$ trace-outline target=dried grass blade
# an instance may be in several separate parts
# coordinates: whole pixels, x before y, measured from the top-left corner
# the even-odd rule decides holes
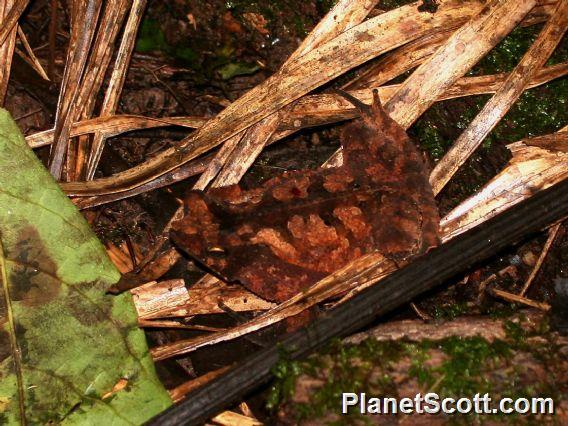
[[[275,113],[263,119],[246,130],[243,137],[235,149],[231,152],[219,174],[212,184],[213,187],[220,187],[238,183],[242,177],[260,154],[278,127],[280,119],[279,113]]]
[[[332,94],[306,96],[298,101],[287,116],[283,118],[279,129],[272,140],[283,137],[303,128],[323,125],[353,118],[357,115],[355,108],[340,97]],[[498,89],[507,78],[508,74],[491,75],[471,77],[463,77],[458,80],[439,97],[436,102],[459,97],[493,93]],[[531,81],[529,87],[535,87],[568,74],[568,63],[561,63],[540,70]],[[382,103],[387,103],[400,89],[400,84],[377,87]],[[372,102],[372,92],[368,89],[348,91],[363,102],[368,103]]]
[[[185,127],[189,129],[195,129],[202,126],[207,120],[206,118],[196,117],[171,117],[159,118],[131,115],[112,115],[114,116],[91,118],[74,123],[70,131],[70,137],[74,137],[97,132],[101,133],[108,138],[130,131],[147,129],[170,126],[176,126]],[[27,136],[26,141],[31,148],[36,148],[52,144],[54,135],[54,129],[50,129]]]
[[[143,184],[185,163],[207,151],[310,91],[350,69],[378,55],[408,42],[426,33],[431,30],[453,22],[466,20],[480,10],[481,5],[479,1],[446,0],[441,2],[437,14],[426,14],[416,13],[416,8],[419,3],[414,3],[380,15],[344,32],[337,37],[298,59],[295,65],[284,74],[276,74],[241,97],[194,134],[183,141],[181,146],[167,150],[141,165],[113,176],[95,181],[79,183],[66,183],[65,188],[68,193],[78,196],[83,196],[125,191]]]
[[[279,128],[270,141],[270,144],[290,134],[290,130],[296,131],[302,128],[322,125],[349,119],[355,117],[355,110],[352,105],[346,103],[340,98],[334,95],[312,95],[303,98],[294,105],[287,117],[282,120]],[[159,118],[130,115],[115,115],[107,117],[99,117],[80,121],[73,124],[70,133],[70,137],[99,132],[108,138],[130,131],[171,126],[178,126],[193,129],[200,127],[209,119],[200,117],[167,117]],[[474,95],[494,93],[505,80],[509,74],[497,74],[482,76],[461,78],[436,101]],[[528,88],[533,88],[568,74],[568,63],[562,63],[540,69],[530,82]],[[37,148],[51,144],[53,140],[54,130],[50,129],[27,136],[26,141],[31,148]],[[377,88],[383,102],[388,101],[401,85],[390,85]],[[371,102],[371,92],[365,89],[348,92],[362,101],[367,103]]]
[[[81,88],[77,100],[73,108],[74,121],[91,117],[95,107],[95,103],[113,54],[115,47],[115,42],[127,12],[129,0],[108,0],[105,5],[87,65],[81,83]],[[69,145],[69,150],[76,153],[76,155],[68,155],[67,162],[67,181],[74,181],[84,177],[90,142],[88,137],[80,137],[78,143]]]
[[[370,88],[382,85],[409,70],[419,65],[431,56],[458,26],[449,26],[432,32],[395,50],[395,51],[387,55],[382,59],[342,87],[344,90]],[[554,10],[555,2],[551,5],[538,5],[533,8],[520,24],[522,26],[529,26],[547,21]]]
[[[231,411],[225,411],[210,419],[216,424],[222,426],[263,426],[263,423],[254,418],[241,414]]]
[[[146,5],[146,0],[134,0],[131,9],[126,25],[121,43],[118,52],[116,61],[104,99],[100,115],[104,117],[113,115],[116,111],[126,76],[128,66],[136,40],[136,36]],[[90,181],[93,177],[102,153],[105,144],[106,136],[100,132],[96,132],[91,147],[86,170],[86,179]]]
[[[422,63],[400,87],[393,97],[385,104],[385,108],[391,117],[400,124],[403,128],[407,128],[424,112],[450,87],[516,26],[520,23],[537,2],[530,0],[519,2],[515,0],[492,0],[476,15],[452,35],[426,62]],[[341,164],[342,160],[339,150],[328,160],[324,166],[329,167]]]
[[[0,21],[0,47],[4,44],[8,38],[13,36],[16,24],[22,14],[25,10],[30,0],[5,0],[4,5],[0,5],[3,9],[2,18]]]
[[[408,126],[434,103],[436,99],[450,87],[516,26],[521,22],[524,17],[537,3],[533,0],[528,0],[520,2],[516,0],[492,0],[477,15],[453,34],[436,52],[429,60],[421,65],[401,86],[397,93],[386,106],[392,118],[404,127]]]
[[[331,123],[355,117],[356,113],[352,105],[346,103],[334,95],[313,95],[302,99],[294,107],[291,114],[280,123],[281,127],[272,137],[269,142],[271,144],[293,133],[301,128]],[[130,197],[183,180],[201,173],[215,160],[207,156],[189,162],[178,168],[161,176],[157,179],[129,191],[99,196],[76,198],[76,205],[80,208],[88,208]],[[506,78],[507,74],[492,75],[475,77],[465,77],[459,80],[439,100],[478,94],[494,93]],[[568,73],[568,62],[541,69],[531,82],[530,87],[534,87],[560,77]],[[167,120],[176,121],[172,124],[189,127],[199,127],[200,121],[205,123],[206,119],[187,117],[188,123],[183,122],[184,117],[174,119],[147,119],[147,127],[156,127],[169,125]],[[381,99],[388,100],[397,89],[398,85],[378,87]],[[364,102],[371,103],[369,90],[349,92]],[[121,130],[125,131],[137,129],[135,120],[129,128],[126,124]],[[194,189],[204,189],[206,185],[196,184]],[[83,126],[82,122],[77,125],[82,129],[87,130],[87,126]],[[42,136],[41,143],[45,143],[46,138]],[[294,123],[300,123],[299,127],[295,127]],[[537,139],[533,139],[531,143],[537,143]],[[555,148],[548,144],[547,149]],[[213,172],[216,174],[220,166]],[[557,150],[562,146],[556,145]],[[118,120],[119,116],[114,116]]]
[[[289,130],[296,131],[302,128],[322,125],[349,119],[355,117],[356,113],[352,105],[345,102],[340,97],[325,94],[306,96],[296,103],[288,115],[280,122],[280,127],[269,142],[272,143],[290,134]],[[131,115],[115,115],[107,117],[100,117],[84,120],[74,123],[70,133],[70,137],[79,136],[85,134],[101,132],[106,139],[130,131],[171,126],[178,126],[193,129],[201,127],[209,119],[200,117],[164,117],[160,118]],[[474,95],[494,93],[507,78],[508,74],[491,75],[461,78],[436,101]],[[527,88],[533,88],[568,74],[568,63],[561,63],[540,69],[533,78]],[[50,129],[27,136],[26,140],[31,149],[49,145],[53,142],[54,129]],[[391,85],[378,88],[382,102],[387,102],[401,85]],[[370,103],[372,94],[368,89],[348,92],[363,102]]]
[[[285,67],[290,65],[298,58],[308,53],[322,44],[331,40],[347,30],[361,23],[368,15],[378,2],[378,0],[339,0],[320,21],[287,60]]]
[[[102,2],[101,0],[73,0],[72,5],[71,28],[71,38],[57,109],[55,121],[54,143],[49,160],[49,170],[56,179],[61,179],[71,125],[75,120],[73,113],[81,87],[81,83],[97,25]]]
[[[143,319],[150,319],[184,317],[189,317],[197,315],[220,313],[225,311],[219,306],[219,302],[223,302],[225,306],[235,312],[258,311],[264,311],[275,308],[276,304],[264,300],[239,285],[229,285],[210,275],[206,275],[196,283],[192,285],[187,293],[187,300],[180,303],[172,304],[164,300],[155,301],[150,293],[144,298],[153,304],[151,313],[146,309],[143,314],[139,317]],[[129,290],[135,297],[135,305],[140,313],[139,307],[144,310],[144,301],[137,300],[137,296],[147,294],[146,285]]]
[[[19,38],[21,42],[24,47],[26,54],[20,51],[16,47],[16,52],[27,62],[28,62],[33,69],[45,80],[50,80],[38,59],[33,51],[30,46],[26,36],[20,26],[18,26],[17,30]]]
[[[513,157],[508,166],[490,181],[478,192],[463,202],[442,219],[440,224],[445,240],[450,239],[485,221],[512,206],[532,196],[535,192],[548,188],[556,183],[568,178],[568,153],[547,150],[536,146],[530,146],[531,139],[507,145],[512,152]],[[551,135],[542,136],[537,138],[542,147],[546,144],[545,140],[552,144],[568,140],[568,132],[558,132]]]
[[[0,38],[0,106],[4,105],[4,101],[7,90],[11,67],[16,38],[16,23],[21,13],[16,13],[18,10],[17,5],[22,3],[21,1],[15,4],[13,0],[7,0],[2,4],[0,2],[0,17],[2,17],[2,25],[0,28],[0,33],[5,34],[2,40]],[[13,21],[12,25],[9,24]]]
[[[227,160],[238,146],[246,131],[237,134],[226,140],[212,159],[207,166],[204,172],[200,176],[197,182],[194,184],[193,189],[200,190],[205,190],[209,184],[217,175],[223,167]]]
[[[208,185],[209,181],[215,177],[215,170],[222,166],[221,174],[213,181],[213,186],[223,186],[237,183],[261,152],[278,126],[279,117],[275,113],[266,117],[243,132],[237,143],[233,144],[234,138],[229,138],[229,146],[225,149],[220,150],[213,163],[200,178],[198,184],[204,188]],[[293,66],[298,58],[308,53],[323,43],[329,41],[346,30],[361,23],[376,4],[377,0],[341,0],[328,12],[281,67],[280,74],[284,73]],[[280,113],[285,115],[285,110]]]
[[[371,88],[382,85],[387,82],[420,64],[432,55],[457,27],[450,27],[434,31],[426,35],[399,48],[379,61],[364,72],[343,86],[343,90]]]
[[[194,176],[204,173],[210,163],[213,159],[213,155],[207,155],[193,160],[172,171],[165,174],[156,179],[127,191],[116,193],[111,193],[98,196],[74,198],[73,200],[78,209],[82,209],[89,208],[109,203],[141,194],[160,188],[165,187]],[[169,221],[166,227],[157,239],[161,243],[166,242],[170,225],[172,221],[179,220],[184,214],[179,208]]]
[[[430,180],[435,194],[439,193],[444,186],[481,143],[489,133],[499,122],[527,87],[532,77],[546,62],[562,38],[568,27],[568,2],[564,1],[559,3],[556,10],[535,41],[503,84],[463,133],[459,137],[442,159],[438,163],[432,172]]]
[[[151,351],[155,361],[190,352],[202,347],[233,339],[268,326],[291,316],[298,314],[311,306],[328,298],[337,295],[338,291],[345,291],[364,283],[370,283],[392,271],[392,262],[386,262],[384,257],[377,253],[363,256],[355,261],[349,266],[340,270],[318,282],[306,292],[297,295],[273,309],[252,320],[225,331],[193,339],[183,340],[154,348]]]

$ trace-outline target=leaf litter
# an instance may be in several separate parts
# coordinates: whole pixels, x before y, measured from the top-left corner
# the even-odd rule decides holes
[[[212,120],[199,115],[160,118],[117,114],[115,102],[119,99],[122,83],[107,91],[111,106],[97,114],[91,107],[102,80],[90,80],[81,89],[88,108],[72,119],[57,117],[54,129],[28,136],[28,142],[35,147],[53,143],[55,133],[68,146],[66,180],[61,185],[82,209],[145,193],[201,173],[197,188],[204,189],[213,181],[212,189],[199,196],[211,212],[214,196],[235,204],[236,187],[225,189],[215,187],[237,183],[249,168],[257,166],[266,146],[304,128],[346,120],[358,116],[354,107],[334,93],[308,94],[312,89],[379,53],[369,45],[384,47],[386,53],[360,76],[344,86],[357,98],[369,104],[372,87],[376,87],[388,113],[404,128],[408,128],[424,110],[440,100],[484,93],[496,93],[499,98],[511,83],[515,94],[499,104],[508,109],[523,90],[565,75],[566,63],[542,65],[562,36],[553,26],[562,27],[566,8],[560,3],[544,1],[500,5],[472,0],[466,7],[449,0],[436,2],[437,10],[429,3],[418,2],[384,13],[373,8],[376,2],[339,2],[332,11],[339,20],[328,14],[275,75],[251,91]],[[565,135],[551,128],[548,135],[524,139],[509,146],[514,158],[479,191],[463,202],[441,220],[441,238],[445,241],[543,189],[565,179]],[[151,351],[155,359],[163,359],[253,332],[317,305],[325,309],[323,302],[340,303],[400,266],[392,257],[370,251],[338,270],[339,262],[300,289],[287,286],[278,306],[259,299],[252,304],[265,313],[238,319],[239,325],[192,338],[162,343]],[[105,139],[130,130],[165,127],[172,124],[199,129],[172,147],[118,175],[89,182],[79,182],[83,176],[93,177]],[[207,275],[196,286],[204,284],[202,304],[188,298],[172,306],[153,306],[154,311],[163,313],[145,320],[148,327],[191,327],[193,313],[224,312],[235,318],[235,312],[248,312],[247,299],[257,296]],[[528,26],[547,21],[541,40],[550,49],[532,49],[537,55],[531,60],[527,52],[528,67],[519,67],[508,74],[476,75],[470,68],[518,24]],[[121,261],[122,268],[133,269],[142,260],[142,275],[160,277],[179,261],[178,255],[169,266],[148,263],[140,257],[140,249],[130,241],[124,249],[131,261]],[[232,17],[233,34],[243,37],[245,27],[262,23],[257,35],[270,38],[273,25],[259,19],[263,13],[245,8],[242,25]],[[393,18],[412,28],[403,35],[378,33],[377,29]],[[115,68],[117,78],[123,77],[134,38],[124,36],[122,43],[126,50]],[[217,242],[208,245],[208,254],[195,256],[204,264],[211,263],[207,257],[220,257],[227,246]],[[57,108],[62,112],[78,88],[68,79],[61,91],[69,90]],[[460,160],[449,151],[440,163],[470,161],[474,147]],[[440,177],[433,173],[430,178],[438,193],[453,172]],[[157,250],[162,245],[173,221],[181,218],[179,209],[154,245]],[[50,265],[50,260],[27,245],[22,245],[28,255]],[[46,283],[42,288],[47,299],[58,297],[57,286]],[[102,396],[120,395],[124,383],[119,380]],[[198,13],[191,13],[193,32],[203,27]],[[231,281],[236,276],[210,264],[209,268]],[[299,172],[308,178],[333,172],[333,168],[315,172]],[[103,8],[100,17],[126,12],[120,7],[114,11]],[[199,223],[200,217],[187,217],[173,227],[179,232],[182,221]],[[158,291],[155,286],[139,287],[146,301],[151,294],[142,291]],[[343,160],[338,152],[327,164],[339,166]],[[266,289],[261,284],[251,289],[268,299]],[[103,56],[109,39],[97,45],[97,53]],[[401,83],[389,81],[403,73],[411,76]],[[151,73],[164,88],[170,84],[159,81],[160,67]],[[228,412],[227,416],[243,416],[250,420],[252,414],[243,408],[244,415]],[[485,135],[477,135],[477,142],[462,136],[465,141],[477,146]],[[230,247],[236,239],[230,231],[224,237]],[[85,76],[94,71],[96,64],[87,62]],[[226,139],[217,155],[208,151]],[[334,68],[332,73],[311,74],[327,67]],[[252,194],[256,191],[246,184],[241,194]],[[66,64],[81,68],[81,57]],[[250,78],[227,75],[229,82]],[[113,259],[121,259],[120,248],[115,247]],[[168,89],[177,102],[183,95]],[[90,133],[96,142],[89,153]],[[260,69],[249,80],[258,82]],[[8,82],[0,73],[0,88]],[[332,65],[333,58],[341,58],[342,64]],[[177,319],[173,322],[159,321],[169,316]],[[178,360],[192,376],[194,370]],[[10,52],[12,48],[6,41],[3,52]],[[303,226],[304,237],[308,239],[309,227]],[[277,264],[283,260],[277,257],[268,266]],[[262,268],[252,268],[257,275],[262,275]],[[240,5],[230,13],[238,17]],[[135,71],[138,58],[130,60]],[[205,235],[204,241],[211,243],[211,235]],[[159,330],[149,335],[164,336]],[[34,277],[25,276],[24,281],[33,281]],[[195,248],[186,251],[195,255]]]

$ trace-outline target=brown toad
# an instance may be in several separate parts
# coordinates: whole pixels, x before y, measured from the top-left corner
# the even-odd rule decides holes
[[[370,107],[345,93],[341,94],[359,109],[361,117],[346,125],[342,131],[343,163],[342,167],[291,171],[268,180],[260,187],[244,191],[237,185],[203,192],[191,190],[185,200],[185,217],[174,224],[171,235],[175,244],[197,261],[227,282],[237,282],[267,300],[282,302],[367,252],[378,251],[388,258],[401,262],[439,244],[438,231],[439,216],[428,178],[428,171],[421,154],[402,128],[383,111],[378,94],[374,90],[374,102]]]

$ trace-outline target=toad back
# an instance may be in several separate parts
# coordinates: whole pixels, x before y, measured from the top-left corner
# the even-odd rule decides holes
[[[271,301],[282,302],[364,254],[377,251],[384,256],[401,263],[439,244],[439,214],[428,179],[429,173],[421,154],[405,132],[382,108],[377,91],[371,107],[345,93],[341,94],[357,107],[361,116],[343,127],[340,139],[343,151],[342,167],[289,171],[273,178],[256,188],[244,190],[237,185],[207,191],[190,191],[185,198],[185,217],[173,224],[171,236],[175,244],[199,263],[227,282],[237,282],[261,297]]]

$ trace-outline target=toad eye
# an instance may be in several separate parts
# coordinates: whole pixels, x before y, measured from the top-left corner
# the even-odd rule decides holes
[[[208,254],[212,255],[213,256],[221,256],[226,254],[226,251],[221,247],[216,246],[208,248]]]

